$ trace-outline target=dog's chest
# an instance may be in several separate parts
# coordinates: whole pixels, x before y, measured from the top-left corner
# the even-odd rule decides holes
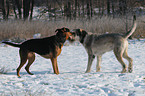
[[[47,58],[54,58],[60,55],[60,54],[62,50],[62,49],[57,46],[56,46],[54,50],[49,52],[50,53],[46,53],[43,55],[41,55],[42,57]]]

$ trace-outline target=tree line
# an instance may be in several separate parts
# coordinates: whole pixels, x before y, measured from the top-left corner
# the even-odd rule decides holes
[[[95,16],[100,16],[100,17],[105,15],[114,17],[117,16],[124,16],[130,14],[135,14],[137,11],[139,15],[143,15],[144,14],[145,0],[0,0],[0,11],[4,20],[8,20],[10,15],[14,14],[15,19],[32,20],[33,18],[33,8],[36,7],[41,7],[41,6],[45,7],[42,12],[47,13],[45,12],[49,12],[53,13],[55,18],[59,16],[60,16],[69,20],[74,20],[78,18],[85,18],[90,19],[94,17]],[[58,10],[62,11],[61,12],[61,15],[57,15]]]

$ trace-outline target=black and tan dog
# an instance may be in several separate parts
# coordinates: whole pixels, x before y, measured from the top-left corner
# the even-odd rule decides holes
[[[128,40],[127,42],[128,37],[132,35],[135,30],[137,25],[136,22],[136,16],[134,16],[133,20],[133,24],[132,29],[125,34],[114,34],[116,33],[109,34],[105,34],[97,36],[96,34],[88,34],[85,30],[79,29],[74,29],[72,33],[73,35],[72,34],[72,39],[70,39],[70,41],[74,41],[76,40],[80,41],[85,48],[88,54],[88,63],[86,72],[90,72],[91,70],[92,63],[96,55],[97,59],[97,63],[96,70],[97,72],[100,71],[101,58],[104,53],[109,51],[113,50],[116,57],[119,62],[121,63],[122,67],[122,73],[126,72],[127,70],[127,65],[124,63],[123,58],[127,59],[129,62],[128,72],[132,72],[133,68],[132,64],[133,62],[132,58],[129,57],[127,53],[128,49]]]
[[[54,36],[38,39],[31,39],[26,41],[21,44],[16,44],[8,42],[2,42],[4,43],[15,47],[19,47],[20,48],[19,53],[20,57],[20,61],[21,59],[19,67],[17,69],[17,76],[20,77],[20,73],[19,75],[20,70],[26,62],[28,59],[28,63],[25,68],[27,72],[28,73],[32,75],[33,75],[29,70],[30,67],[33,62],[34,62],[35,58],[35,53],[39,54],[40,55],[45,58],[50,59],[51,59],[52,64],[53,68],[55,74],[59,74],[58,66],[57,62],[57,58],[60,54],[64,43],[72,34],[71,34],[69,29],[67,28],[60,28],[62,29],[58,29],[54,32],[57,32],[56,35],[52,35]]]

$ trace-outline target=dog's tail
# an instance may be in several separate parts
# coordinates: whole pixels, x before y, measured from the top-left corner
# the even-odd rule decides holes
[[[124,35],[124,39],[125,37],[126,39],[131,36],[134,32],[137,26],[136,20],[136,16],[134,14],[133,19],[133,25],[131,29],[132,30],[130,30]]]
[[[10,43],[12,42],[7,42],[3,41],[5,42],[1,42],[7,44],[14,47],[20,47],[20,44]]]

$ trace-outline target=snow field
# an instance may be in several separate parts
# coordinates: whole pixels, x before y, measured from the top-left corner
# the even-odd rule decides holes
[[[60,56],[58,58],[58,63],[60,74],[58,75],[53,74],[52,66],[50,60],[37,55],[36,56],[35,62],[33,64],[30,68],[30,71],[35,74],[33,75],[28,75],[23,67],[20,72],[21,78],[16,77],[16,68],[18,67],[19,63],[19,50],[18,48],[10,47],[11,46],[6,47],[0,46],[0,67],[5,67],[10,71],[6,74],[0,74],[0,96],[41,96],[96,96],[144,96],[145,94],[145,44],[145,40],[130,40],[129,43],[128,54],[133,60],[133,72],[131,73],[126,73],[122,74],[120,73],[122,69],[121,65],[116,59],[113,52],[109,52],[105,53],[102,57],[101,72],[96,72],[96,58],[94,61],[92,65],[92,69],[90,73],[85,73],[86,68],[88,59],[87,58],[87,54],[83,46],[81,45],[76,46],[72,45],[62,47],[62,52]],[[124,60],[127,65],[128,65],[128,61]]]

